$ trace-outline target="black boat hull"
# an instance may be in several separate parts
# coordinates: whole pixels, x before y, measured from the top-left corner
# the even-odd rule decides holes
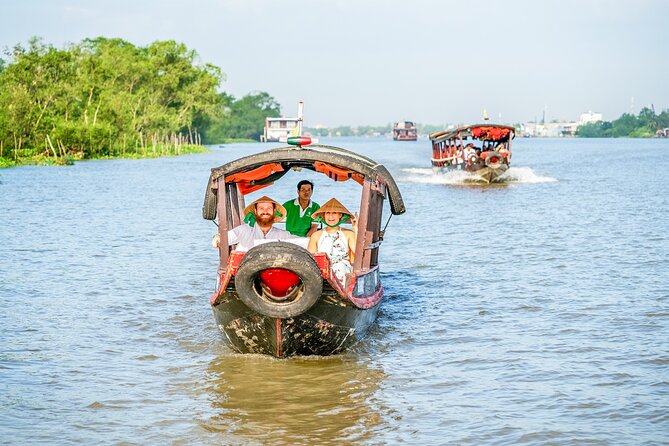
[[[236,292],[233,279],[227,287],[225,292],[212,307],[217,324],[230,348],[239,353],[248,353],[265,354],[281,357],[301,355],[330,355],[342,352],[364,337],[366,333],[377,317],[380,302],[370,308],[364,309],[359,308],[340,295],[325,280],[321,297],[309,310],[297,316],[283,319],[270,317],[257,313],[244,304]]]

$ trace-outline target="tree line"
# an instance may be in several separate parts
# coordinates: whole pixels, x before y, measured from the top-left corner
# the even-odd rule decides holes
[[[617,119],[613,121],[600,121],[579,126],[577,132],[577,136],[584,137],[636,137],[645,138],[665,135],[663,130],[669,128],[669,110],[665,110],[658,114],[656,114],[653,108],[644,107],[637,115],[626,113],[622,115]]]
[[[36,38],[31,39],[25,47],[19,44],[5,52],[7,59],[0,58],[0,166],[27,160],[49,159],[56,162],[77,158],[90,158],[112,156],[158,156],[195,150],[201,144],[213,144],[232,138],[259,139],[266,116],[279,116],[280,106],[269,94],[262,92],[251,93],[240,99],[219,91],[224,75],[218,67],[200,63],[196,52],[175,41],[158,41],[142,48],[123,40],[98,37],[59,49]]]
[[[344,137],[357,136],[367,136],[392,135],[393,124],[389,123],[383,126],[359,126],[355,127],[347,126],[340,126],[331,128],[323,127],[316,128],[312,127],[305,128],[305,131],[314,136],[340,136]],[[436,125],[416,123],[417,130],[419,134],[424,135],[444,130],[448,125]]]
[[[161,156],[199,150],[201,144],[214,144],[233,139],[259,140],[266,117],[279,117],[281,105],[266,92],[253,92],[239,99],[219,89],[225,76],[217,66],[200,63],[197,53],[174,41],[157,41],[147,46],[136,46],[124,40],[99,37],[57,48],[33,37],[25,47],[19,44],[5,51],[6,59],[0,57],[0,167],[27,160],[31,162],[67,162],[74,158]],[[580,126],[577,135],[584,137],[651,137],[669,127],[669,110],[656,114],[653,109],[643,108],[638,116],[626,114],[611,122],[603,121]],[[352,128],[344,126],[333,129],[309,129],[312,134],[354,136],[391,133],[389,125]],[[429,133],[443,127],[419,125],[419,133]]]

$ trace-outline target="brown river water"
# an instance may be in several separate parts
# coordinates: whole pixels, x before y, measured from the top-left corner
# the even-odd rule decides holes
[[[515,139],[513,165],[502,184],[487,187],[471,184],[463,174],[434,175],[429,167],[430,141],[400,143],[380,138],[321,141],[354,150],[385,164],[397,179],[408,213],[391,219],[379,259],[386,293],[378,319],[365,340],[341,356],[282,359],[232,353],[223,344],[208,303],[215,281],[217,254],[208,244],[216,226],[200,217],[209,169],[239,157],[278,145],[240,144],[213,147],[211,153],[164,159],[88,161],[65,167],[24,167],[0,170],[0,444],[94,445],[232,445],[531,444],[546,445],[669,444],[669,201],[664,174],[669,168],[669,140]],[[322,204],[334,195],[353,211],[361,189],[354,184],[336,184],[312,172],[291,172],[274,186],[260,191],[282,201],[293,197],[296,181],[308,177],[316,182],[314,199]]]

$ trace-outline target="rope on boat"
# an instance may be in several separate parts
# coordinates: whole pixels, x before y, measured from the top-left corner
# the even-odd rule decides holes
[[[393,214],[391,212],[386,223],[383,229],[379,232],[379,236],[378,240],[381,241],[383,240],[386,229]]]

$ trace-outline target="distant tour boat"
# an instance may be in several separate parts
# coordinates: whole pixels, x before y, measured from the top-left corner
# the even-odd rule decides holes
[[[400,121],[394,123],[393,128],[393,140],[398,141],[417,141],[417,130],[415,122],[410,121]]]
[[[509,169],[511,157],[511,142],[515,135],[515,128],[511,126],[488,124],[478,124],[435,133],[429,135],[432,145],[432,156],[431,163],[434,170],[438,172],[460,170],[474,174],[482,181],[489,183],[494,181]]]

